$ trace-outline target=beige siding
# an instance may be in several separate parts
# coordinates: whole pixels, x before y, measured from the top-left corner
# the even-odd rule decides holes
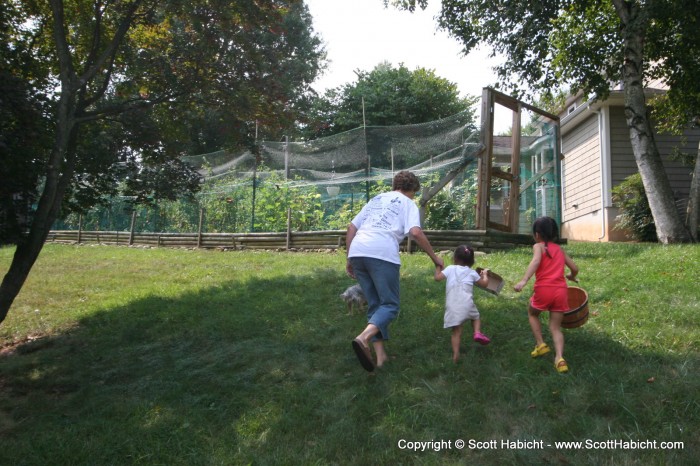
[[[598,118],[596,114],[592,115],[563,137],[562,142],[563,153],[565,158],[562,165],[563,169],[563,191],[564,203],[562,220],[566,222],[591,213],[601,208],[601,201],[600,142],[598,134]]]

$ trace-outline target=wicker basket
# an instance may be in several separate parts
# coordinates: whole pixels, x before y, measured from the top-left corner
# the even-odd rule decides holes
[[[568,287],[568,298],[569,306],[571,310],[565,313],[561,326],[568,329],[580,327],[586,323],[589,317],[588,298],[586,291],[581,288],[575,287]]]

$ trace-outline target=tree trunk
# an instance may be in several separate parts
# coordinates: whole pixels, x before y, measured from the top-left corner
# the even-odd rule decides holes
[[[625,114],[630,133],[630,138],[635,158],[647,196],[654,220],[659,241],[664,244],[690,242],[690,238],[680,215],[676,208],[673,193],[655,141],[644,94],[643,73],[643,51],[646,23],[639,6],[632,2],[612,0],[621,19],[624,50],[623,80],[625,103]]]
[[[32,267],[37,259],[52,225],[56,219],[61,205],[64,193],[72,175],[72,169],[70,174],[63,172],[57,182],[46,186],[42,192],[37,210],[33,218],[31,226],[27,236],[19,241],[9,269],[0,285],[0,323],[4,320],[14,300],[19,293]],[[49,171],[57,169],[50,168]]]
[[[700,142],[698,148],[698,153],[696,159],[694,171],[692,178],[687,209],[686,224],[689,234],[693,242],[698,242],[698,221],[700,206]]]
[[[27,236],[19,241],[9,269],[0,285],[0,323],[5,319],[12,304],[19,293],[30,271],[37,259],[42,249],[51,227],[58,216],[65,192],[73,175],[75,163],[75,156],[69,153],[70,146],[74,143],[77,132],[77,125],[75,119],[74,93],[68,88],[62,87],[62,95],[59,102],[54,146],[49,159],[46,170],[46,180]]]
[[[74,72],[68,45],[65,39],[62,2],[55,1],[51,3],[54,15],[54,32],[59,60],[61,64],[60,77],[61,84],[60,95],[56,112],[56,123],[53,147],[46,166],[44,186],[27,236],[19,241],[9,269],[0,285],[0,323],[5,319],[13,302],[19,293],[30,271],[37,259],[52,225],[58,215],[65,191],[73,175],[75,164],[75,154],[69,154],[69,148],[75,139],[77,127],[76,118],[77,96],[79,85],[78,80]]]

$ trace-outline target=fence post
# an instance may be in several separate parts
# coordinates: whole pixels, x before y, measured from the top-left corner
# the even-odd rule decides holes
[[[129,246],[133,245],[134,233],[136,217],[136,210],[133,210],[132,213],[131,223],[130,228],[130,232],[128,244]]]
[[[81,242],[82,230],[83,216],[81,213],[79,216],[79,223],[78,236],[77,241],[79,245]]]
[[[284,154],[285,168],[285,181],[288,181],[289,175],[289,137],[285,136]]]
[[[286,250],[289,250],[291,245],[291,208],[287,208],[287,221],[286,242]]]
[[[202,228],[204,213],[204,208],[200,208],[199,223],[198,227],[197,248],[201,248],[202,236]]]

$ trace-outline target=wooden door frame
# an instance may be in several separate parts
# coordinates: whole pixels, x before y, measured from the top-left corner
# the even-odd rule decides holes
[[[477,229],[494,229],[514,233],[518,232],[520,186],[520,168],[521,114],[523,109],[529,110],[554,122],[557,128],[555,150],[559,153],[560,145],[559,117],[488,87],[482,89],[481,128],[481,140],[484,148],[478,159],[478,183],[476,225]],[[494,111],[496,103],[513,111],[513,121],[511,135],[511,172],[507,173],[493,167],[493,149]],[[489,219],[491,182],[493,178],[503,179],[511,183],[508,201],[508,214],[504,224],[493,222]],[[555,156],[555,160],[559,160],[559,156]],[[561,173],[560,168],[556,172]]]

